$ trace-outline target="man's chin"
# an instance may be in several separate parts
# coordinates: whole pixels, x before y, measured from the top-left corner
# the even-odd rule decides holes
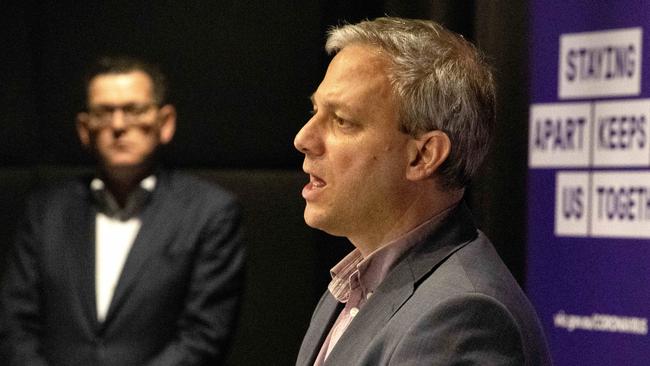
[[[322,224],[323,218],[311,212],[310,212],[309,208],[306,208],[303,217],[305,222],[309,227],[325,231]]]
[[[124,170],[137,169],[145,165],[143,162],[133,161],[104,161],[102,165],[107,169],[115,169]]]
[[[101,165],[103,170],[110,174],[121,174],[134,172],[138,172],[149,168],[151,164],[142,161],[136,160],[129,160],[126,159],[122,160],[105,160],[101,161]]]
[[[304,216],[304,220],[307,226],[316,229],[320,230],[328,234],[335,236],[344,236],[340,231],[336,224],[332,222],[331,218],[325,215],[321,214],[316,214],[309,211],[309,209],[305,209]]]

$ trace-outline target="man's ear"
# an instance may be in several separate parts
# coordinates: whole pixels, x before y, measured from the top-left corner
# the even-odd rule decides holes
[[[449,156],[451,149],[451,142],[447,134],[439,130],[433,130],[425,133],[412,140],[409,153],[409,165],[407,171],[407,179],[414,181],[426,179],[432,176],[435,172]]]
[[[90,132],[88,126],[89,114],[85,112],[79,112],[76,117],[76,128],[78,136],[82,145],[87,149],[90,145]]]
[[[176,127],[176,110],[172,105],[168,104],[160,108],[160,112],[161,124],[159,133],[160,139],[161,144],[168,144],[172,139],[175,133]]]

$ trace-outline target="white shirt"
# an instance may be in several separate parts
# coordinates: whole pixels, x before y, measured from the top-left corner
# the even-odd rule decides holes
[[[91,189],[100,207],[96,215],[95,226],[95,285],[97,318],[100,322],[104,322],[125,262],[141,226],[141,219],[137,214],[144,204],[149,193],[155,188],[156,180],[155,176],[149,176],[140,182],[141,190],[134,191],[128,198],[124,209],[120,209],[112,195],[105,188],[105,183],[96,177],[91,183]]]

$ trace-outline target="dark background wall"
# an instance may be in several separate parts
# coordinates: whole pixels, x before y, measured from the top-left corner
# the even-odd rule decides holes
[[[199,171],[241,194],[251,217],[248,230],[253,240],[261,241],[259,211],[254,206],[266,203],[254,191],[274,184],[270,192],[296,204],[290,208],[271,205],[269,216],[290,215],[282,224],[297,226],[294,233],[277,229],[277,236],[303,241],[301,249],[283,247],[295,259],[286,262],[277,242],[251,250],[253,279],[260,279],[277,264],[299,266],[304,278],[286,278],[302,284],[282,284],[287,287],[273,296],[302,297],[296,304],[302,309],[291,309],[265,293],[266,281],[257,282],[248,295],[244,317],[263,307],[284,315],[274,321],[246,318],[232,357],[232,365],[291,364],[312,307],[328,280],[328,268],[351,248],[347,241],[307,229],[300,222],[298,176],[303,157],[293,149],[292,138],[306,120],[311,107],[308,97],[321,79],[329,60],[323,50],[326,29],[331,25],[380,16],[384,14],[436,20],[477,43],[493,63],[499,88],[498,127],[494,147],[482,172],[467,194],[480,227],[491,237],[505,261],[522,284],[525,262],[525,179],[527,127],[527,2],[514,0],[375,1],[347,0],[293,1],[247,1],[239,0],[187,1],[18,1],[0,2],[0,173],[3,178],[2,227],[0,231],[0,254],[5,252],[21,199],[28,187],[59,174],[64,175],[92,164],[75,139],[74,116],[83,105],[82,77],[84,68],[99,55],[116,53],[137,55],[160,64],[169,76],[173,101],[180,113],[176,138],[164,155],[169,165]]]

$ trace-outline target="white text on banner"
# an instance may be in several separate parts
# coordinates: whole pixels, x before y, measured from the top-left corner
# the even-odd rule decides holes
[[[591,194],[592,198],[591,221],[591,235],[597,237],[642,238],[650,238],[650,172],[645,171],[633,172],[609,172],[593,172]]]
[[[650,99],[639,99],[635,100],[601,102],[595,103],[594,132],[594,158],[593,165],[597,167],[605,167],[609,166],[628,167],[650,166],[650,132],[647,125],[650,120]]]
[[[636,95],[640,94],[642,54],[642,27],[566,34],[560,35],[560,43],[558,81],[558,94],[560,99],[605,96],[613,96]]]
[[[584,237],[588,236],[588,216],[589,173],[585,172],[574,172],[565,171],[557,173],[556,177],[555,212],[555,236],[571,236]]]
[[[589,154],[591,135],[591,103],[558,103],[556,104],[533,104],[530,109],[529,130],[529,167],[533,168],[550,167],[587,167],[589,163]]]

